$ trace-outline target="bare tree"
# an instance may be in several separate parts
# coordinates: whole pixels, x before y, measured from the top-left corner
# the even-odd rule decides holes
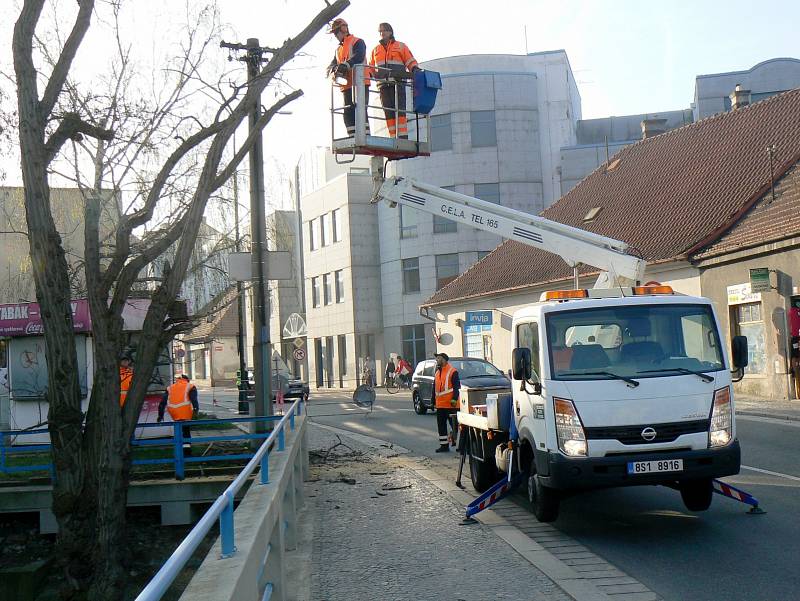
[[[119,62],[107,79],[109,94],[83,91],[70,72],[96,10],[94,0],[79,0],[71,29],[65,39],[51,33],[46,44],[37,44],[45,0],[24,0],[14,29],[13,52],[25,210],[37,301],[41,304],[48,368],[49,421],[56,474],[52,507],[59,524],[59,556],[64,560],[66,581],[77,594],[93,599],[119,599],[124,589],[122,562],[126,498],[131,461],[131,438],[160,349],[186,326],[176,312],[176,299],[187,270],[208,199],[227,181],[276,112],[301,95],[302,91],[281,92],[231,158],[224,152],[233,134],[259,100],[262,91],[277,80],[280,71],[315,34],[349,4],[349,0],[328,1],[304,29],[272,51],[254,82],[223,94],[224,86],[205,80],[201,65],[212,38],[188,36],[184,54],[164,72],[173,79],[173,88],[153,89],[154,102],[131,98],[122,92],[133,76],[128,50],[118,37]],[[55,172],[69,178],[66,164],[73,164],[75,182],[85,190],[83,272],[92,317],[95,359],[92,393],[86,415],[82,414],[70,301],[70,269],[54,220],[49,177]],[[119,406],[118,358],[124,341],[122,311],[141,272],[174,245],[177,249],[153,290],[137,354],[137,368],[124,407]],[[212,110],[198,113],[191,103],[195,95],[203,96]],[[112,20],[118,16],[120,1],[108,2]],[[110,211],[115,219],[114,228],[103,227]],[[116,193],[133,182],[134,194]],[[87,167],[94,177],[81,177]],[[61,160],[72,152],[71,163]],[[111,187],[111,197],[102,193]]]

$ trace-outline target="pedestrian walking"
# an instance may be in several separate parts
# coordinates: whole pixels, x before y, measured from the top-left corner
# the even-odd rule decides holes
[[[185,373],[176,378],[175,383],[167,387],[159,405],[157,422],[162,422],[164,417],[165,409],[168,410],[173,421],[191,421],[199,410],[197,390]],[[191,438],[191,429],[189,425],[182,426],[184,456],[191,456],[191,443],[187,441]]]
[[[386,366],[385,373],[384,386],[386,386],[391,382],[389,381],[395,377],[395,373],[396,367],[392,357],[390,356]]]
[[[448,436],[448,423],[450,423],[454,433],[455,429],[451,422],[458,410],[460,383],[458,371],[449,363],[449,356],[445,353],[435,353],[437,367],[435,372],[433,396],[432,401],[436,410],[439,446],[434,452],[449,452],[449,447],[455,444],[455,436]]]
[[[342,93],[344,106],[343,117],[348,136],[353,136],[355,132],[355,123],[356,109],[363,110],[366,122],[366,133],[369,134],[369,125],[367,115],[367,110],[369,91],[369,79],[365,71],[364,83],[365,93],[363,107],[356,107],[353,87],[354,83],[354,65],[364,64],[366,60],[366,46],[363,40],[351,34],[347,22],[341,18],[336,18],[331,25],[328,33],[334,34],[339,43],[332,60],[327,69],[328,75],[344,81],[338,85]]]
[[[377,80],[378,89],[390,137],[408,139],[408,133],[406,107],[406,86],[399,82],[398,79],[419,69],[418,63],[409,49],[405,44],[395,39],[392,26],[385,22],[379,24],[379,33],[381,37],[379,43],[372,51],[370,56],[369,65],[377,68],[372,70],[373,77]]]

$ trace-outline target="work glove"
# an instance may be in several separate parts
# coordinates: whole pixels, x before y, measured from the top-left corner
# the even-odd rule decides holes
[[[348,73],[349,67],[347,63],[340,63],[336,66],[335,70],[335,74],[338,76],[344,76]]]
[[[421,70],[420,67],[415,65],[416,66],[412,67],[411,72],[414,73]]]

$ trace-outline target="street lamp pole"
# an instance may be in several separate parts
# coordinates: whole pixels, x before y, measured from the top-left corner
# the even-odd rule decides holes
[[[251,252],[253,272],[254,322],[254,356],[255,388],[254,411],[255,416],[266,416],[273,414],[271,389],[270,366],[269,300],[266,287],[269,277],[265,251],[266,233],[264,179],[263,166],[263,144],[262,135],[258,135],[249,153],[250,181]],[[246,44],[221,42],[220,46],[230,50],[245,51],[245,56],[239,59],[247,63],[248,85],[252,85],[259,75],[264,53],[272,50],[260,46],[258,38],[248,38]],[[249,131],[253,132],[261,115],[260,96],[254,99],[249,114]],[[262,431],[266,429],[263,424],[256,424],[256,431]]]

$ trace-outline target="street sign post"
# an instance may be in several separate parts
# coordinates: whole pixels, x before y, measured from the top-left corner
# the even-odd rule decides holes
[[[751,292],[755,293],[762,292],[769,292],[772,288],[770,283],[769,272],[769,268],[751,268],[749,271],[750,276]]]

